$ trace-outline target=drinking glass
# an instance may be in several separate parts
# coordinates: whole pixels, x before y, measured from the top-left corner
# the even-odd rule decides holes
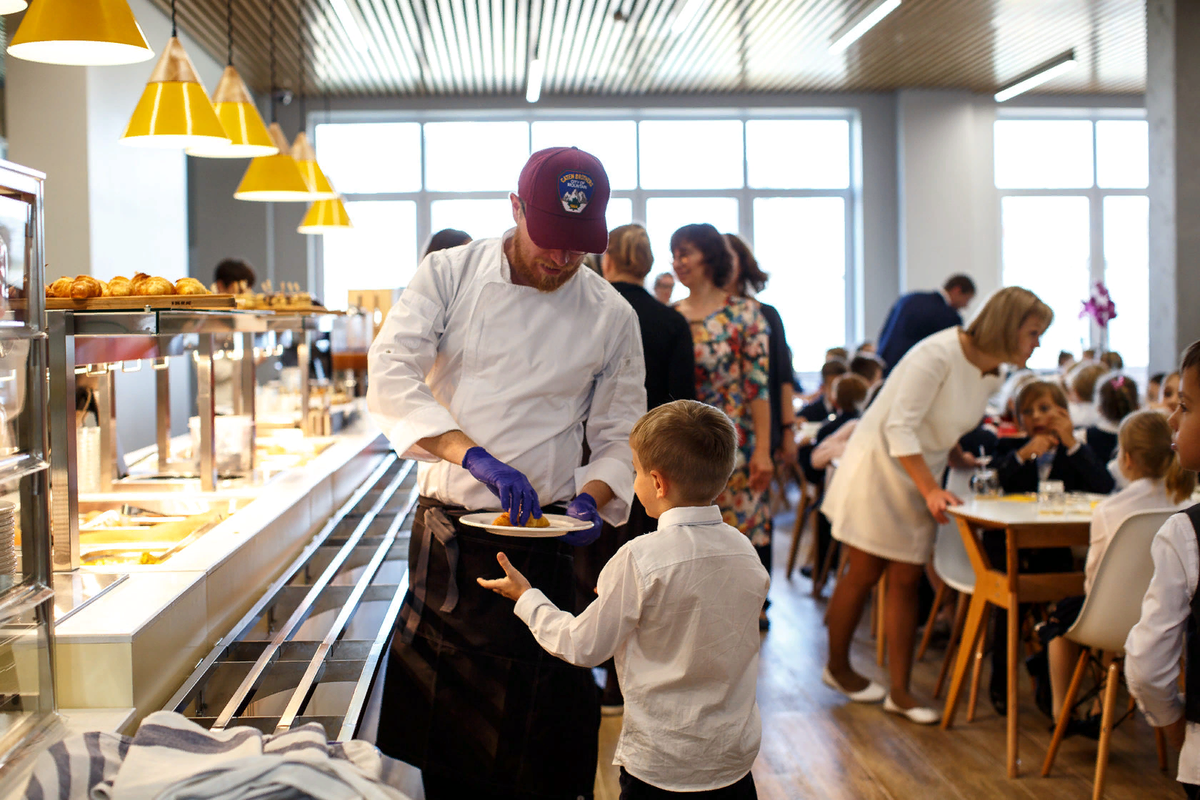
[[[970,479],[970,486],[974,495],[980,498],[997,497],[1002,491],[997,471],[986,467],[979,467]]]
[[[1053,514],[1064,514],[1066,496],[1063,482],[1059,480],[1045,480],[1038,483],[1038,504],[1040,513]]]

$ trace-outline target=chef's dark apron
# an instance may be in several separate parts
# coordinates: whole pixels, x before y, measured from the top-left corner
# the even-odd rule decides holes
[[[545,652],[513,610],[513,602],[478,585],[475,578],[503,576],[495,555],[500,551],[558,607],[573,611],[575,599],[571,547],[551,538],[538,539],[497,536],[457,521],[467,511],[421,497],[414,521],[410,549],[410,587],[390,644],[377,745],[386,754],[422,768],[429,800],[470,795],[491,798],[591,798],[596,774],[600,696],[589,669],[574,667]]]

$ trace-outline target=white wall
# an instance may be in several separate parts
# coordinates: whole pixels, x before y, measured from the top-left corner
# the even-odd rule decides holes
[[[108,279],[118,274],[129,276],[140,271],[174,279],[188,274],[188,196],[186,156],[183,152],[130,147],[119,142],[156,61],[123,66],[82,68],[43,65],[7,58],[9,159],[46,172],[46,243],[49,278],[82,273]],[[140,373],[117,373],[118,430],[123,446],[129,451],[154,442],[155,393],[153,371],[144,368]],[[170,34],[170,20],[147,0],[128,1],[155,54],[160,53]],[[172,380],[172,420],[175,433],[186,431],[187,418],[191,412],[192,392],[186,379]],[[207,89],[214,89],[223,67],[185,36],[180,37]]]
[[[899,292],[936,289],[952,274],[962,272],[974,278],[981,298],[1000,286],[1000,240],[998,200],[993,178],[993,127],[996,106],[990,97],[951,91],[905,90],[897,93],[899,194]]]

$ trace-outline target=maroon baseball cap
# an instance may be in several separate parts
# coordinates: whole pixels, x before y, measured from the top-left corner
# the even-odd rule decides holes
[[[556,147],[540,150],[531,156],[522,170],[518,184],[518,196],[524,201],[527,229],[534,244],[543,249],[601,253],[607,249],[608,237],[605,213],[610,193],[609,181],[602,164],[595,156],[573,147]]]

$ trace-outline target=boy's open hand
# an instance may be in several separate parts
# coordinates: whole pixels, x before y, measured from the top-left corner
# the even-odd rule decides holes
[[[518,600],[524,593],[530,589],[531,585],[521,572],[512,565],[504,553],[500,552],[497,556],[497,560],[505,572],[505,577],[501,579],[492,579],[476,578],[479,585],[514,601]]]

